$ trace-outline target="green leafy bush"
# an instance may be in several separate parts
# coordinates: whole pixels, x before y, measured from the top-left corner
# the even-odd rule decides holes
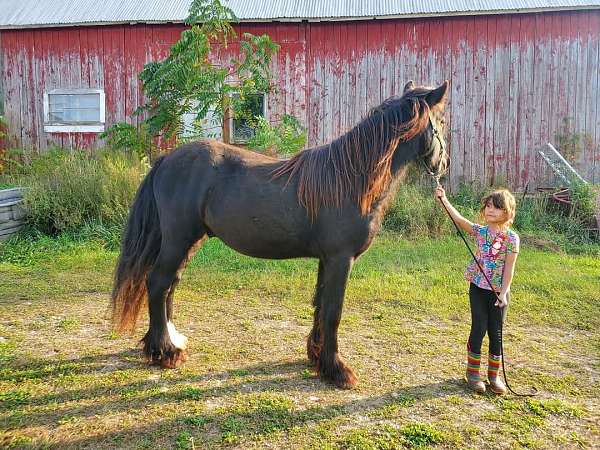
[[[146,157],[150,158],[154,150],[157,150],[152,137],[148,131],[147,125],[143,123],[138,127],[132,125],[124,122],[120,122],[115,124],[99,136],[102,139],[106,139],[106,143],[111,149],[129,151],[135,153],[140,159]]]
[[[211,59],[213,46],[218,45],[226,46],[237,35],[231,24],[237,20],[231,9],[217,0],[192,0],[186,24],[190,27],[181,33],[180,38],[171,48],[169,56],[162,61],[153,61],[145,65],[139,76],[148,102],[136,110],[136,114],[145,113],[147,117],[144,122],[151,136],[161,136],[166,140],[175,139],[181,130],[183,113],[196,115],[195,125],[212,110],[214,116],[222,118],[230,103],[234,102],[233,109],[235,115],[243,115],[253,94],[270,92],[272,84],[269,66],[273,56],[279,48],[268,35],[256,36],[245,32],[239,39],[239,59],[224,60],[217,64]]]
[[[571,244],[598,244],[598,235],[591,230],[594,225],[594,218],[597,189],[588,184],[574,184],[571,188],[571,197],[572,205],[568,207],[562,206],[553,201],[549,195],[541,193],[527,196],[517,196],[517,212],[514,225],[516,229],[527,235],[557,242],[563,247],[567,247]]]
[[[158,140],[171,147],[187,141],[209,136],[203,126],[203,119],[210,114],[217,127],[221,126],[227,113],[235,120],[246,122],[252,129],[258,125],[256,134],[249,144],[251,148],[273,154],[291,155],[305,146],[306,133],[296,118],[285,115],[280,125],[272,126],[264,119],[254,117],[256,109],[256,99],[273,90],[274,85],[270,71],[270,62],[280,47],[267,35],[255,36],[246,32],[239,38],[231,24],[237,21],[234,12],[219,0],[192,0],[185,23],[189,26],[171,48],[168,57],[161,61],[150,61],[138,75],[147,101],[133,112],[144,119],[138,128],[126,123],[116,123],[100,137],[106,138],[108,146],[114,149],[126,149],[141,155],[151,156],[154,145]],[[225,47],[234,39],[239,46],[237,57],[215,64],[213,56],[213,46],[218,45]],[[183,116],[192,117],[191,123],[185,125]]]
[[[587,183],[573,183],[570,188],[571,192],[571,199],[573,204],[572,215],[579,221],[584,224],[589,222],[596,212],[597,202],[597,198],[600,193],[600,187]]]

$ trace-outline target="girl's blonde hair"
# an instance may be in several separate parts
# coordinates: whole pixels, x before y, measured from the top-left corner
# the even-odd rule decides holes
[[[483,216],[486,205],[491,202],[495,208],[501,209],[505,211],[507,215],[507,221],[503,225],[510,227],[514,221],[516,210],[516,201],[511,192],[506,189],[500,189],[492,192],[482,199],[480,211],[481,216]]]

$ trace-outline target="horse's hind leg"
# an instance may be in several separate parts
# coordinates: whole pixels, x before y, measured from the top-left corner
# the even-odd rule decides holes
[[[176,273],[175,278],[169,290],[166,303],[167,311],[167,318],[168,322],[173,322],[173,301],[174,293],[181,279],[182,273],[186,267],[190,260],[206,240],[207,236],[206,235],[200,239],[191,247]]]
[[[186,241],[182,239],[163,238],[159,255],[152,269],[147,276],[148,304],[149,308],[150,322],[148,331],[142,340],[144,347],[144,353],[149,363],[162,365],[164,367],[172,368],[176,367],[186,360],[187,356],[185,347],[187,339],[182,335],[178,333],[173,324],[168,321],[168,308],[172,317],[172,295],[181,274],[179,272],[195,242]]]
[[[187,346],[187,337],[177,331],[173,323],[173,300],[175,291],[181,279],[182,274],[187,265],[190,260],[205,241],[207,237],[206,235],[198,240],[189,250],[186,256],[180,265],[175,275],[175,278],[170,287],[167,296],[166,305],[167,323],[167,327],[169,335],[173,344],[177,347],[185,350]]]
[[[341,317],[346,285],[353,261],[352,257],[337,257],[325,260],[323,275],[323,289],[321,294],[320,317],[320,327],[323,345],[319,355],[318,370],[322,379],[329,381],[341,388],[351,388],[356,384],[357,379],[353,371],[342,359],[339,355],[337,333]]]

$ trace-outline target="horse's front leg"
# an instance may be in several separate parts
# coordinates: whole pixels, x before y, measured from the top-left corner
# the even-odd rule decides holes
[[[357,379],[352,369],[341,359],[338,350],[337,332],[341,318],[344,296],[349,274],[353,263],[353,258],[345,256],[325,259],[323,265],[323,285],[321,295],[320,313],[319,315],[322,346],[320,353],[317,367],[321,378],[332,383],[341,388],[349,389],[357,383]]]
[[[313,366],[317,367],[321,351],[323,345],[320,318],[321,304],[321,300],[324,284],[324,265],[323,260],[319,262],[317,281],[313,301],[314,310],[313,319],[313,327],[307,339],[307,355]]]

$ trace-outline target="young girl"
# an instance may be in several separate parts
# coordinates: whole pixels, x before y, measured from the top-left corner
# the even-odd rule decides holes
[[[500,331],[509,298],[509,293],[520,243],[519,236],[509,228],[514,219],[516,206],[514,197],[509,191],[504,189],[495,191],[483,198],[480,213],[485,222],[484,226],[473,223],[463,217],[449,202],[442,187],[438,187],[435,194],[446,207],[459,227],[476,238],[477,246],[476,257],[492,285],[488,283],[475,261],[471,261],[466,270],[465,277],[470,283],[469,293],[471,313],[471,329],[467,347],[468,354],[466,380],[470,388],[479,393],[485,393],[486,387],[480,375],[481,349],[483,339],[487,331],[489,339],[488,378],[490,391],[501,395],[506,393],[506,387],[499,375],[502,354]]]

